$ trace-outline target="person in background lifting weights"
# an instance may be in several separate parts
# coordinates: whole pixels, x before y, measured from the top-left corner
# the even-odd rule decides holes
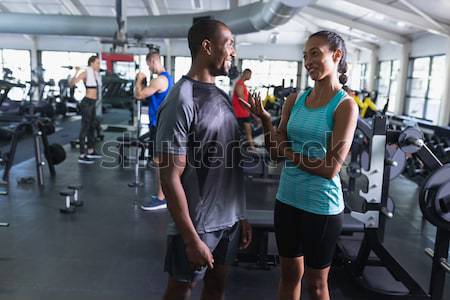
[[[78,161],[79,163],[88,164],[94,164],[94,159],[102,157],[95,150],[95,137],[96,115],[96,103],[100,93],[102,83],[100,73],[100,60],[98,56],[94,55],[88,59],[88,66],[85,70],[81,70],[79,67],[75,67],[76,71],[74,77],[70,79],[69,84],[72,87],[80,81],[84,82],[86,89],[86,94],[80,104],[81,116],[81,125],[79,137],[80,155]],[[86,143],[86,138],[87,140],[87,146]]]
[[[321,31],[310,35],[304,48],[304,63],[309,75],[315,82],[314,88],[306,90],[302,95],[293,94],[288,97],[282,109],[281,121],[277,129],[273,128],[270,115],[264,108],[259,97],[250,97],[248,102],[240,102],[261,118],[265,134],[265,144],[273,159],[284,157],[286,162],[281,174],[274,212],[274,225],[279,254],[281,259],[281,276],[278,295],[279,300],[300,300],[301,280],[304,274],[307,290],[313,300],[329,300],[328,275],[337,239],[341,231],[344,205],[339,173],[351,145],[358,118],[358,108],[355,102],[346,92],[347,70],[345,41],[337,34],[329,31]]]
[[[153,51],[146,54],[146,62],[151,73],[159,75],[156,78],[151,80],[148,86],[144,85],[145,74],[141,72],[137,74],[135,86],[135,98],[142,101],[147,99],[149,102],[149,107],[148,111],[149,117],[149,126],[150,140],[152,141],[151,152],[150,154],[156,166],[160,163],[158,157],[154,152],[156,134],[157,116],[158,110],[174,84],[172,76],[167,72],[161,62],[161,58],[159,52]],[[151,196],[151,200],[140,205],[143,210],[155,210],[162,209],[167,207],[166,201],[161,186],[159,178],[159,171],[156,172],[157,196]]]

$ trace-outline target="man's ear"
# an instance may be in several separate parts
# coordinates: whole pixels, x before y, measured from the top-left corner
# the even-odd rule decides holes
[[[203,51],[208,55],[211,55],[212,53],[212,44],[210,40],[206,39],[205,38],[202,42],[201,46]]]

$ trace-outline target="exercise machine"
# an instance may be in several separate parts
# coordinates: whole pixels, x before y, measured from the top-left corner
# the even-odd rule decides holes
[[[367,180],[367,186],[360,189],[356,188],[354,184],[349,183],[349,189],[358,192],[357,197],[363,201],[362,211],[351,211],[351,216],[364,224],[363,238],[358,240],[341,237],[338,243],[339,252],[346,260],[346,265],[352,274],[363,287],[378,294],[401,299],[427,299],[438,300],[442,299],[446,272],[450,271],[449,265],[447,261],[448,257],[450,224],[450,183],[450,169],[448,165],[443,165],[439,160],[424,143],[422,132],[415,127],[408,127],[401,131],[387,131],[386,120],[384,116],[376,116],[371,126],[358,126],[369,143],[359,148],[359,160],[352,160],[360,163],[360,170],[355,164],[351,168],[350,177],[363,175]],[[426,253],[433,257],[432,272],[429,291],[425,291],[388,250],[384,244],[384,238],[386,222],[394,216],[394,211],[388,196],[391,168],[395,169],[398,165],[387,157],[386,144],[396,144],[399,150],[406,154],[417,156],[429,170],[436,170],[425,182],[421,187],[419,202],[424,217],[437,227],[437,231],[434,250],[427,249]],[[368,161],[364,162],[363,155],[367,155]],[[402,172],[397,170],[395,174]]]

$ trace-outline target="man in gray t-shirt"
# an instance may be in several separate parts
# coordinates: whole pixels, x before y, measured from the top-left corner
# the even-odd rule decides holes
[[[214,20],[203,20],[194,24],[189,31],[188,40],[193,62],[190,71],[173,88],[160,108],[158,115],[156,146],[161,162],[159,167],[162,186],[173,222],[169,225],[165,269],[170,275],[164,299],[187,299],[196,281],[204,277],[204,287],[202,299],[223,299],[227,266],[233,262],[239,247],[247,247],[251,240],[251,228],[243,217],[245,200],[243,172],[240,167],[239,126],[233,112],[228,96],[214,85],[214,76],[227,75],[235,54],[232,34],[225,24]]]

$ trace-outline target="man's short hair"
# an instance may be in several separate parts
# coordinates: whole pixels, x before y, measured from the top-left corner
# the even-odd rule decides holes
[[[92,66],[90,65],[95,62],[96,59],[99,59],[98,55],[93,55],[89,57],[88,62],[88,66]]]
[[[222,22],[217,20],[211,19],[204,19],[198,21],[191,26],[188,33],[188,43],[192,58],[195,58],[200,51],[202,42],[206,39],[213,41],[217,40],[221,27],[229,28]]]
[[[151,57],[156,56],[158,57],[156,58],[160,58],[160,53],[156,51],[150,51],[146,56],[146,61],[150,60]]]
[[[250,73],[251,75],[252,71],[250,69],[246,68],[243,72],[243,74],[246,73]]]

